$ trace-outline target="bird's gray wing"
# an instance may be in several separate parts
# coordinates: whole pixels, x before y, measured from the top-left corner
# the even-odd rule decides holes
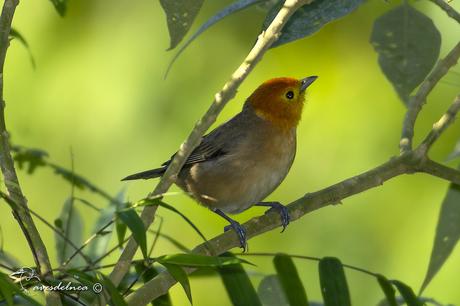
[[[254,120],[246,118],[248,115],[241,112],[231,119],[224,123],[202,138],[201,142],[194,150],[185,162],[184,167],[218,158],[232,151],[232,147],[234,147],[240,139],[244,138],[244,134],[247,133],[249,129],[246,123]],[[162,164],[167,167],[177,152],[166,162]]]
[[[185,162],[184,166],[190,166],[194,164],[199,163],[217,158],[225,154],[225,141],[222,141],[221,137],[218,128],[209,134],[204,136],[201,142],[192,152]],[[169,160],[162,164],[162,166],[168,166],[174,157],[178,153],[176,152]]]

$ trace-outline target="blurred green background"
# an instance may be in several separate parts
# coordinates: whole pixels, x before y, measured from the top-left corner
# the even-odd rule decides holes
[[[31,66],[28,53],[17,41],[13,41],[8,52],[5,75],[5,91],[7,123],[14,143],[46,150],[54,162],[70,168],[72,149],[76,171],[114,195],[124,187],[130,200],[140,199],[153,189],[156,181],[120,182],[120,178],[137,171],[155,167],[170,157],[211,102],[213,97],[251,48],[266,14],[264,10],[254,7],[229,17],[208,31],[188,48],[173,68],[167,80],[162,79],[168,63],[175,51],[166,52],[169,42],[165,16],[156,0],[128,1],[70,1],[66,18],[60,18],[48,0],[21,1],[12,24],[27,40],[37,63],[35,71]],[[218,122],[223,122],[239,111],[245,98],[264,80],[280,76],[304,77],[315,74],[321,77],[311,88],[298,133],[298,155],[288,177],[268,199],[288,203],[305,194],[325,187],[378,165],[397,153],[402,120],[405,109],[378,66],[376,53],[368,42],[374,19],[397,4],[377,0],[367,2],[352,14],[329,25],[311,37],[270,50],[241,87],[237,96],[219,117]],[[448,186],[445,181],[421,174],[395,178],[383,186],[345,200],[343,205],[322,209],[294,222],[282,235],[276,230],[251,240],[249,252],[282,252],[322,257],[335,256],[344,262],[400,279],[418,290],[424,276],[430,255],[439,208]],[[20,170],[20,180],[31,207],[51,222],[58,217],[62,205],[70,193],[70,185],[46,169],[40,169],[32,177]],[[456,68],[435,89],[417,122],[415,139],[422,139],[460,90],[460,69]],[[460,304],[459,278],[460,250],[456,250],[424,294],[445,303]],[[167,197],[166,201],[191,218],[209,238],[221,233],[225,222],[183,195]],[[3,232],[4,248],[26,265],[34,265],[27,244],[7,205],[0,205],[0,224]],[[197,277],[191,280],[195,305],[230,305],[219,277]],[[435,6],[427,1],[417,1],[414,6],[431,17],[442,34],[442,57],[458,41],[459,26]],[[354,305],[375,305],[383,296],[376,282],[362,274],[347,270]],[[158,214],[164,218],[163,231],[191,248],[201,239],[177,216],[160,208]],[[296,261],[310,300],[321,300],[316,263]],[[460,123],[456,122],[434,147],[431,156],[440,161],[444,160],[460,137]],[[250,258],[258,267],[248,267],[256,287],[264,274],[274,273],[270,258]],[[218,10],[232,1],[206,1],[192,31]],[[83,206],[78,206],[85,220],[85,236],[90,235],[97,213]],[[37,221],[39,229],[55,263],[54,234]],[[187,305],[187,300],[181,288],[176,285],[171,292],[175,305]],[[77,190],[75,194],[102,207],[108,204],[98,196]],[[160,240],[155,256],[177,251],[170,243]],[[262,213],[263,209],[255,208],[235,217],[239,222]],[[104,262],[115,262],[119,252]],[[455,167],[458,159],[448,164]],[[459,11],[460,2],[453,5]]]

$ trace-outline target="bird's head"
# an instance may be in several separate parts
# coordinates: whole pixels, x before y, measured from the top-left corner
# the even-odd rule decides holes
[[[317,79],[317,76],[311,76],[303,79],[287,78],[288,77],[270,79],[258,87],[248,99],[248,102],[252,107],[257,115],[262,118],[269,121],[276,126],[284,130],[288,130],[296,126],[300,120],[305,98],[306,89]]]

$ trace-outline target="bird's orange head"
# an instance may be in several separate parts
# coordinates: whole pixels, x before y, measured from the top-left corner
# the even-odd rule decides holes
[[[252,106],[258,116],[271,122],[276,126],[286,131],[296,126],[300,120],[305,98],[305,94],[307,87],[313,83],[317,78],[317,76],[311,76],[303,79],[287,78],[288,77],[270,79],[258,87],[248,99],[248,103]]]

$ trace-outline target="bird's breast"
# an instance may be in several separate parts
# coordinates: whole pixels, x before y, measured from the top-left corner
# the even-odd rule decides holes
[[[289,134],[273,131],[262,130],[237,141],[235,147],[227,149],[225,154],[213,160],[195,164],[179,176],[178,185],[190,193],[201,203],[211,208],[217,208],[228,213],[238,213],[261,201],[271,193],[285,178],[291,166],[294,159],[296,147],[295,130]]]

